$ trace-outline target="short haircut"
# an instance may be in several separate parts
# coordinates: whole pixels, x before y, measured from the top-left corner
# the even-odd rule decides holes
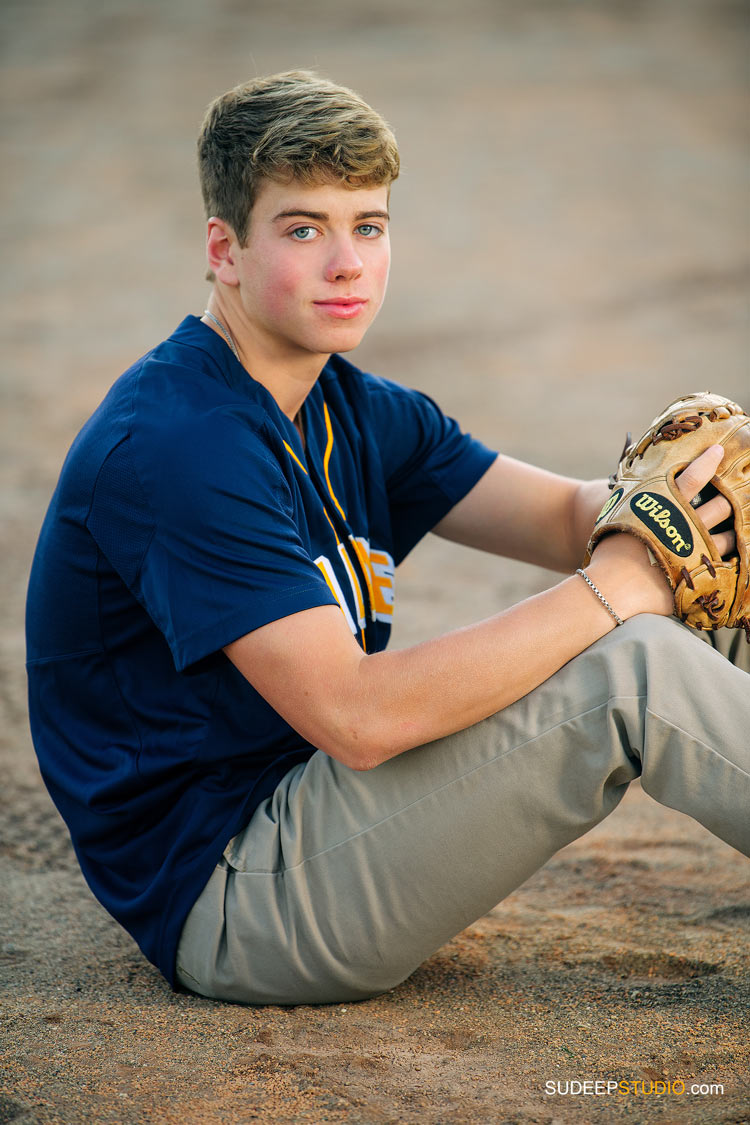
[[[210,103],[198,139],[199,174],[207,218],[216,215],[231,226],[241,246],[246,244],[252,207],[263,179],[311,184],[338,182],[350,188],[389,185],[399,174],[399,153],[393,133],[382,117],[350,89],[335,84],[309,71],[299,70],[258,78],[230,90]]]

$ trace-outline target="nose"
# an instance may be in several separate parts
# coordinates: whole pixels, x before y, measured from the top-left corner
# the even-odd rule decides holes
[[[343,280],[351,280],[359,276],[362,271],[363,264],[353,240],[349,237],[343,237],[336,240],[332,247],[325,268],[325,279],[332,282]]]

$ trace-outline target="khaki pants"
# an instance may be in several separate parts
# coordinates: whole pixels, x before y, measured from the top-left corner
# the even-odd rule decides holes
[[[323,1003],[366,998],[399,984],[427,957],[525,881],[558,850],[590,829],[616,807],[631,780],[641,775],[644,790],[658,801],[692,816],[729,844],[750,856],[750,676],[674,619],[642,615],[615,629],[518,702],[473,727],[399,756],[368,772],[354,772],[321,752],[292,770],[229,846],[186,921],[177,955],[178,979],[186,988],[207,996],[255,1004]],[[747,661],[750,650],[742,633],[725,630],[727,642],[737,641],[733,655]]]

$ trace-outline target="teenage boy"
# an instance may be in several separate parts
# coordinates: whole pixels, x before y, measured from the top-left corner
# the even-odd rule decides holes
[[[170,981],[205,995],[254,1003],[313,1003],[367,997],[397,984],[438,947],[508,894],[558,850],[611,812],[635,776],[657,800],[689,813],[733,846],[750,852],[748,803],[750,696],[748,676],[672,618],[668,585],[633,537],[612,534],[593,553],[587,583],[574,573],[607,490],[602,481],[573,481],[494,453],[462,432],[425,396],[360,372],[340,355],[358,345],[382,303],[389,269],[388,192],[398,173],[398,151],[388,126],[357,95],[305,71],[253,81],[220,97],[210,106],[198,141],[212,291],[204,317],[188,317],[172,336],[124,373],[74,442],[44,524],[29,586],[28,641],[31,722],[44,779],[69,828],[84,874],[96,895]],[[394,604],[393,569],[429,530],[463,544],[569,572],[557,586],[476,624],[403,651],[385,653]],[[683,472],[679,487],[691,498],[716,471],[722,449],[714,446]],[[728,506],[720,496],[700,508],[709,528],[724,520]],[[715,536],[722,553],[732,549],[731,534]]]

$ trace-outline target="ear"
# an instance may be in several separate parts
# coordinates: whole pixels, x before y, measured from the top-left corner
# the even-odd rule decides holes
[[[208,221],[207,228],[206,245],[207,261],[210,269],[218,281],[230,286],[237,286],[239,282],[234,263],[233,252],[237,244],[233,229],[224,221],[216,217],[211,217]]]

